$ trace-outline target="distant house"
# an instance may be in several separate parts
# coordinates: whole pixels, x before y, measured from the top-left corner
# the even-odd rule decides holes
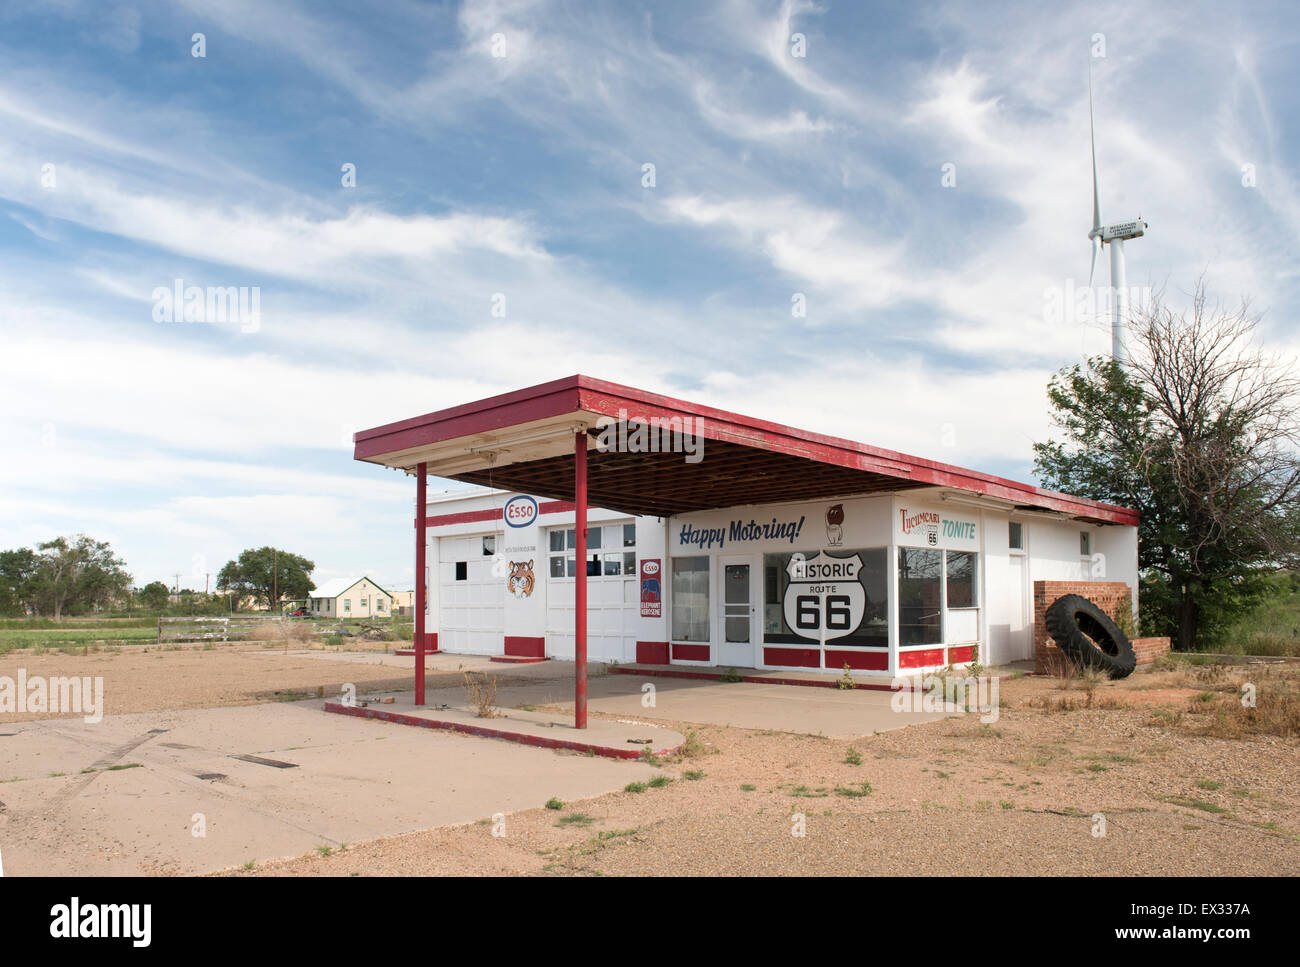
[[[392,596],[366,576],[358,579],[343,578],[334,580],[314,589],[309,599],[309,610],[314,617],[347,619],[346,618],[388,617],[393,613]]]
[[[392,605],[395,615],[405,617],[414,614],[414,590],[392,591]]]

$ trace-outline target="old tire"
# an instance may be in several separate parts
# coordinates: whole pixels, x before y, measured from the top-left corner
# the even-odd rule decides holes
[[[1136,657],[1131,643],[1110,617],[1095,603],[1079,595],[1065,595],[1052,602],[1045,614],[1046,629],[1061,650],[1069,657],[1084,667],[1099,669],[1115,679],[1127,677],[1136,669]]]

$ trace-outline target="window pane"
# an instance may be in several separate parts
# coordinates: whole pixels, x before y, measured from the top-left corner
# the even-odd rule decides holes
[[[709,557],[690,557],[686,558],[674,558],[672,562],[672,639],[678,641],[707,641],[709,637]]]
[[[601,548],[602,536],[602,528],[598,526],[588,526],[586,545],[588,550],[598,550]]]
[[[554,556],[550,558],[550,576],[554,578],[560,578],[565,577],[565,559],[560,556]]]
[[[462,581],[467,580],[467,562],[455,562],[455,581]]]
[[[1085,531],[1080,533],[1080,554],[1083,556],[1089,556],[1091,552],[1090,549],[1090,533]]]
[[[495,552],[496,547],[495,536],[486,536],[482,538],[482,552],[483,556],[492,556]]]
[[[587,562],[587,574],[589,577],[594,576],[600,576],[601,572],[601,562],[599,554],[589,555]]]
[[[636,557],[635,552],[623,552],[623,575],[634,575],[636,572]]]
[[[603,573],[606,576],[620,576],[622,572],[622,553],[607,553],[602,555]]]
[[[561,530],[552,530],[549,535],[550,545],[550,550],[554,552],[562,551],[566,549],[565,539],[565,532]]]
[[[570,529],[565,531],[566,539],[566,547],[571,550],[576,548],[576,529]]]
[[[1009,548],[1019,550],[1024,548],[1023,535],[1023,525],[1018,522],[1009,522]]]
[[[729,565],[724,570],[724,604],[749,604],[750,596],[750,570],[748,565]]]
[[[947,556],[947,607],[952,608],[968,608],[977,606],[978,598],[976,578],[977,556],[974,552],[966,552],[948,551]]]
[[[566,559],[566,577],[576,577],[576,560],[573,556]]]
[[[941,573],[943,552],[939,550],[899,548],[899,645],[939,644],[942,640],[940,597]]]
[[[635,547],[636,541],[636,524],[623,524],[623,547]]]
[[[849,634],[828,639],[828,643],[837,646],[888,647],[887,548],[849,550],[826,556],[834,558],[848,558],[856,555],[863,562],[857,578],[865,593],[865,603],[862,620]],[[787,644],[807,644],[816,639],[803,637],[786,624],[784,610],[785,594],[790,582],[788,568],[792,553],[764,554],[764,642]],[[802,552],[806,559],[813,559],[818,552]]]

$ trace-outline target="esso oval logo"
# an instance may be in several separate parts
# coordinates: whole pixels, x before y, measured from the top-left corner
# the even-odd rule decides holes
[[[532,497],[521,495],[513,498],[506,503],[503,512],[504,519],[507,525],[517,528],[526,527],[535,521],[539,512],[538,504]]]
[[[654,561],[644,561],[642,567],[643,573],[648,576],[653,575],[657,575],[660,571],[660,566],[658,562]]]

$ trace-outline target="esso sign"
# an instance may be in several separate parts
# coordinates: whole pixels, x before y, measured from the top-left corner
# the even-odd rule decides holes
[[[656,561],[645,561],[643,564],[642,571],[644,575],[649,576],[657,575],[660,571],[660,564]]]
[[[518,528],[529,526],[536,520],[539,512],[538,504],[532,497],[521,495],[513,498],[506,503],[503,512],[504,519],[507,525]]]

